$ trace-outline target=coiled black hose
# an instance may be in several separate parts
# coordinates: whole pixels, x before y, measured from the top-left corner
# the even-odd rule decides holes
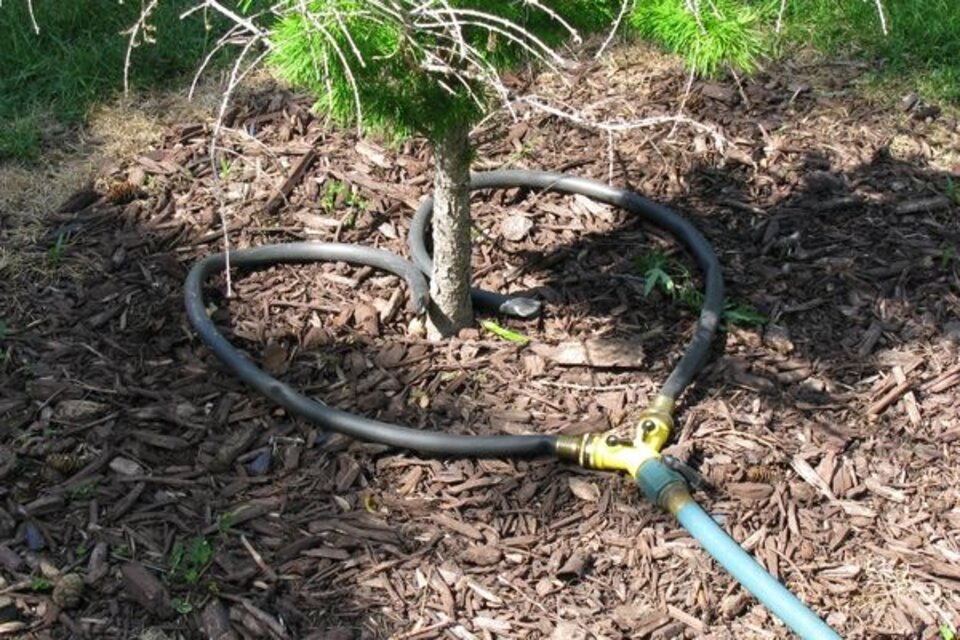
[[[702,365],[707,355],[723,309],[723,282],[720,265],[710,245],[693,225],[668,209],[633,192],[589,179],[548,172],[525,170],[502,170],[472,175],[471,190],[498,188],[533,188],[586,196],[598,201],[622,208],[643,218],[668,232],[683,243],[696,258],[705,280],[703,305],[694,335],[685,353],[660,391],[660,395],[675,399],[692,380]],[[419,207],[411,224],[408,239],[413,260],[428,277],[432,270],[432,260],[426,246],[433,206],[433,198],[426,198]],[[538,302],[478,289],[471,289],[471,295],[477,305],[511,315],[526,317],[535,314],[539,307]]]
[[[488,436],[454,435],[399,426],[355,415],[325,405],[302,394],[261,370],[219,333],[207,314],[203,297],[203,285],[211,275],[223,269],[227,262],[223,253],[207,257],[193,266],[185,282],[185,302],[187,317],[201,339],[227,368],[256,390],[296,415],[348,436],[438,456],[523,457],[555,454],[557,435],[510,435]],[[537,188],[584,195],[631,211],[674,235],[694,254],[705,277],[704,303],[694,335],[685,352],[661,390],[661,395],[674,399],[692,379],[705,359],[718,323],[723,303],[723,286],[719,263],[711,247],[692,225],[664,207],[628,191],[591,180],[553,173],[522,170],[506,170],[475,174],[470,185],[474,189],[514,187]],[[421,314],[427,307],[428,287],[422,271],[429,273],[429,259],[424,240],[432,210],[432,200],[427,200],[418,211],[411,230],[411,248],[419,267],[389,252],[362,246],[331,243],[292,243],[237,250],[230,252],[230,266],[240,268],[260,268],[278,264],[323,261],[339,261],[376,267],[404,277],[411,289],[414,308]],[[481,303],[486,300],[498,308],[512,298],[480,291]]]

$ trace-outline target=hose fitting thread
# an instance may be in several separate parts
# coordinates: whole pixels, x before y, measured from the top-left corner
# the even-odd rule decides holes
[[[659,458],[659,453],[644,443],[636,444],[628,440],[622,440],[610,434],[602,434],[592,433],[578,437],[570,436],[562,436],[558,437],[556,452],[559,458],[573,462],[584,468],[611,471],[622,471],[634,476],[643,463],[654,458]]]

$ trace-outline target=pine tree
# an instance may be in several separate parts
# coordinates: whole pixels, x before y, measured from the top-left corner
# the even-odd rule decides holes
[[[564,65],[564,60],[554,50],[562,43],[611,26],[622,4],[617,0],[380,0],[315,0],[308,2],[292,1],[276,3],[273,10],[283,16],[272,30],[273,62],[281,76],[312,91],[318,97],[317,108],[345,124],[358,123],[363,130],[393,136],[422,135],[431,143],[435,158],[435,209],[433,217],[434,271],[431,278],[431,334],[450,336],[473,322],[469,292],[470,258],[469,168],[472,153],[468,135],[470,127],[509,92],[499,78],[502,70],[531,61],[547,65]]]
[[[556,51],[563,43],[622,25],[630,31],[680,54],[695,73],[717,76],[729,70],[750,72],[757,68],[759,59],[774,47],[774,21],[778,31],[788,1],[775,0],[239,0],[244,9],[269,7],[265,13],[279,18],[270,28],[271,61],[282,76],[317,95],[317,108],[344,124],[357,123],[362,130],[398,137],[420,134],[432,144],[435,158],[435,209],[433,217],[434,270],[431,276],[431,334],[449,336],[473,322],[469,292],[470,264],[469,169],[471,154],[468,130],[495,105],[509,100],[509,91],[499,76],[505,69],[531,63],[560,68],[566,63]],[[874,0],[882,20],[881,0]]]

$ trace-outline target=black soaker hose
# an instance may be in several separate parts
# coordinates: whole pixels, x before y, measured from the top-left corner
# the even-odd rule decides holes
[[[705,283],[703,306],[694,335],[685,353],[660,391],[660,395],[675,400],[700,369],[709,351],[723,308],[723,280],[719,262],[711,246],[693,225],[667,208],[628,190],[618,188],[590,179],[549,172],[525,170],[502,170],[473,174],[471,181],[471,190],[498,188],[533,188],[572,194],[580,194],[601,202],[622,208],[643,218],[668,232],[683,243],[695,257],[704,275]],[[419,207],[412,221],[408,238],[413,261],[428,277],[432,270],[432,259],[426,245],[433,208],[433,198],[426,198]],[[537,301],[505,295],[480,289],[472,289],[471,293],[474,303],[484,308],[521,317],[530,317],[540,308]]]
[[[256,390],[294,414],[351,437],[436,455],[466,455],[480,457],[522,457],[553,454],[557,437],[548,435],[526,436],[481,436],[451,435],[388,424],[329,407],[302,394],[258,368],[217,331],[206,311],[202,293],[203,284],[208,277],[224,268],[225,256],[221,253],[203,259],[192,268],[185,283],[185,302],[187,316],[200,338],[226,367]],[[412,290],[415,309],[419,313],[425,312],[428,298],[428,285],[422,273],[410,262],[386,251],[356,245],[302,242],[267,246],[231,251],[231,266],[247,268],[265,267],[285,263],[300,263],[320,261],[339,261],[377,267],[405,278]]]
[[[509,435],[487,436],[453,435],[404,427],[366,418],[327,406],[300,393],[261,370],[219,333],[207,314],[203,297],[203,285],[210,276],[224,268],[226,261],[223,253],[204,258],[192,268],[185,282],[185,301],[187,317],[202,340],[228,369],[256,390],[296,415],[353,438],[370,441],[438,456],[523,457],[556,454],[557,435]],[[718,323],[723,303],[723,286],[719,263],[711,247],[692,225],[664,207],[630,192],[591,180],[552,173],[521,170],[506,170],[473,175],[472,189],[517,187],[551,189],[559,192],[581,194],[631,211],[674,235],[694,254],[705,277],[704,303],[693,338],[660,393],[674,400],[697,372],[705,359]],[[420,257],[420,268],[389,252],[363,246],[329,243],[292,243],[237,250],[230,252],[230,266],[240,268],[262,268],[278,264],[338,261],[372,266],[404,277],[411,288],[414,305],[419,314],[427,307],[428,287],[421,270],[427,270],[423,237],[432,211],[432,200],[428,200],[419,210],[414,222],[417,236],[411,231],[412,252]]]

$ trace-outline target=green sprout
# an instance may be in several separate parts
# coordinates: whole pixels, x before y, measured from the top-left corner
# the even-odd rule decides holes
[[[232,172],[233,166],[229,160],[225,158],[221,158],[219,162],[219,177],[223,180],[229,180]]]
[[[951,202],[955,204],[960,204],[960,189],[955,181],[949,175],[946,179],[946,195]]]
[[[941,640],[958,640],[954,629],[949,623],[944,623],[939,626],[939,635]]]
[[[189,598],[182,598],[176,597],[170,599],[170,604],[175,611],[182,615],[187,615],[194,611],[194,605],[191,603]]]
[[[769,322],[769,318],[755,309],[752,305],[730,301],[726,303],[722,316],[722,319],[729,324],[743,326],[761,326],[765,325]]]
[[[941,251],[939,258],[939,265],[941,270],[947,270],[955,258],[956,256],[956,249],[951,245],[946,245]]]
[[[650,250],[643,253],[634,260],[637,269],[642,273],[644,281],[643,295],[648,296],[655,290],[678,302],[683,306],[697,312],[703,308],[703,294],[697,287],[690,270],[686,266],[659,250]],[[725,302],[721,320],[729,325],[746,326],[763,326],[770,320],[748,303],[730,300]]]
[[[172,547],[168,560],[170,576],[180,576],[188,585],[194,585],[198,583],[200,578],[213,559],[214,550],[210,542],[200,535],[190,539],[186,544],[178,540]]]
[[[231,512],[224,515],[217,520],[217,528],[220,535],[225,536],[230,532],[236,521],[237,512]]]
[[[335,208],[338,198],[346,189],[345,185],[338,181],[333,181],[331,182],[327,182],[324,189],[324,194],[322,198],[322,203],[325,209],[331,210]]]
[[[675,296],[676,284],[672,275],[667,271],[677,264],[666,254],[658,250],[648,250],[635,259],[635,264],[638,270],[643,273],[644,283],[644,296],[648,296],[656,289],[671,297]]]
[[[58,267],[61,263],[63,259],[67,245],[70,239],[70,233],[66,231],[61,231],[58,235],[54,245],[49,251],[48,258],[51,266]]]
[[[99,484],[99,478],[91,478],[91,479],[76,485],[68,487],[66,490],[66,496],[71,500],[83,500],[91,498],[95,494]]]
[[[339,181],[326,182],[323,196],[321,202],[325,209],[332,212],[340,204],[347,209],[341,218],[341,229],[351,229],[355,227],[358,215],[369,207],[369,202],[357,194],[346,184]]]
[[[50,581],[40,576],[33,576],[30,580],[30,589],[35,592],[45,592],[51,590],[53,586]]]

